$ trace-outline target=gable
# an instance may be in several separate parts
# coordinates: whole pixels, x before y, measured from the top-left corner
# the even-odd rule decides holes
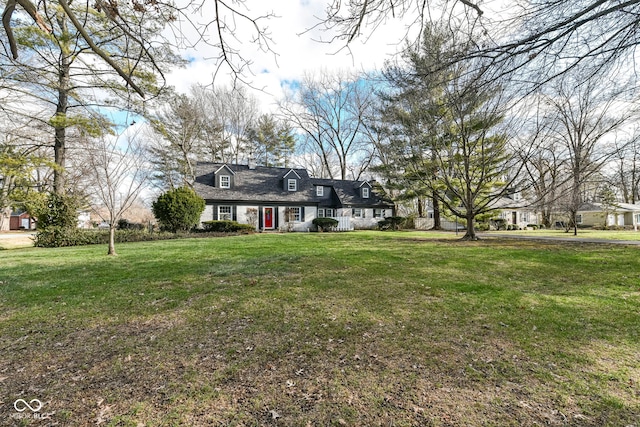
[[[226,164],[224,164],[214,171],[213,186],[222,189],[228,189],[233,188],[236,184],[235,179],[236,173],[231,167]]]

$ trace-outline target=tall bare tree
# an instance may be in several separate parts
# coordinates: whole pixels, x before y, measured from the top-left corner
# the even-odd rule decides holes
[[[322,173],[324,177],[344,179],[359,179],[373,159],[373,147],[365,129],[365,118],[373,106],[374,96],[370,86],[361,76],[341,72],[332,74],[325,71],[316,76],[309,74],[305,75],[298,89],[279,104],[284,117],[300,130],[306,150],[318,156],[323,167]]]
[[[564,179],[567,183],[565,187],[564,204],[575,235],[577,232],[576,215],[581,205],[585,200],[585,193],[594,177],[598,177],[604,165],[612,159],[616,152],[613,141],[616,132],[637,113],[626,102],[626,108],[619,108],[625,101],[626,93],[615,85],[609,85],[593,80],[583,80],[570,75],[566,75],[546,89],[545,99],[548,107],[545,117],[549,124],[548,137],[554,140],[557,147],[567,166]],[[589,187],[596,188],[598,183],[594,183]]]
[[[206,126],[207,118],[201,104],[194,98],[181,94],[177,94],[151,118],[150,125],[154,134],[148,149],[155,165],[156,177],[163,187],[175,188],[187,185],[192,186],[195,179],[195,166],[201,150],[201,141]]]
[[[640,201],[640,142],[637,128],[634,134],[628,138],[616,143],[615,155],[612,161],[614,168],[610,178],[610,182],[613,187],[617,188],[623,202],[634,204]]]

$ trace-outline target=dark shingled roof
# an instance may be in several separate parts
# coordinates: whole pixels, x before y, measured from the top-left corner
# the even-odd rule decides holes
[[[310,178],[306,169],[256,166],[253,170],[247,165],[239,165],[201,162],[197,164],[196,179],[194,186],[195,191],[207,201],[228,202],[283,203],[307,203],[330,207],[370,207],[391,208],[394,204],[389,200],[385,199],[372,190],[369,198],[362,198],[361,186],[372,186],[365,181],[357,181]],[[234,183],[230,188],[221,188],[214,186],[214,176],[217,171],[225,167],[232,171]],[[333,192],[330,198],[317,196],[314,187],[318,185],[331,187]],[[285,179],[300,176],[297,191],[287,191],[285,183]]]

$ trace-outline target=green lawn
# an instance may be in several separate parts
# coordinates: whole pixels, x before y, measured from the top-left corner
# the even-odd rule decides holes
[[[291,426],[368,425],[421,426],[623,426],[640,425],[640,264],[638,247],[531,241],[493,240],[460,243],[449,234],[357,232],[270,234],[211,239],[194,239],[117,245],[119,257],[107,257],[103,246],[55,249],[18,249],[0,252],[0,425],[49,425],[29,412],[16,412],[14,401],[38,399],[44,404],[37,416],[50,418],[51,425],[151,426],[282,425]]]

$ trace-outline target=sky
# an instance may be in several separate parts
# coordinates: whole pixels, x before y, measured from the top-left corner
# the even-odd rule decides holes
[[[249,16],[259,16],[271,11],[277,16],[265,21],[273,41],[272,49],[276,54],[260,51],[251,40],[251,28],[239,26],[238,31],[239,42],[233,41],[245,57],[251,60],[253,75],[247,72],[245,76],[252,86],[263,90],[253,92],[266,111],[274,109],[276,100],[281,97],[286,86],[300,80],[305,72],[335,71],[339,70],[368,71],[382,68],[384,61],[390,59],[402,46],[398,44],[405,32],[404,25],[398,20],[389,20],[368,39],[357,39],[351,44],[349,49],[343,49],[344,43],[339,41],[329,44],[316,41],[322,39],[328,40],[332,35],[318,30],[307,31],[318,22],[317,17],[323,16],[328,0],[280,0],[276,1],[246,0]],[[212,47],[201,44],[195,49],[182,50],[182,55],[191,61],[186,68],[174,70],[168,77],[168,82],[180,92],[187,93],[192,83],[211,84],[216,68],[215,60],[209,58],[217,56],[219,52]],[[230,84],[228,69],[224,69],[216,76],[216,84]],[[214,11],[205,9],[198,18],[203,23]],[[205,7],[212,8],[213,2],[205,3]]]

